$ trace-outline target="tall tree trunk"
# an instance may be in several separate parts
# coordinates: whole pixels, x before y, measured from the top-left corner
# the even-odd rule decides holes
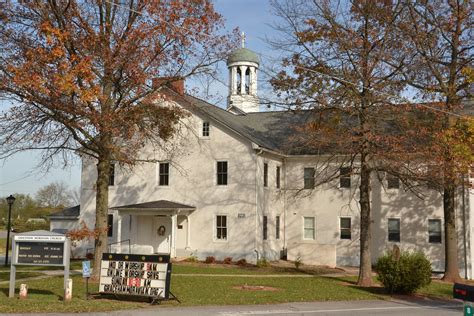
[[[455,212],[455,186],[451,183],[449,183],[444,187],[443,200],[445,236],[445,273],[443,277],[444,281],[454,282],[460,280],[458,261],[458,248]]]
[[[97,166],[97,170],[98,174],[96,184],[96,221],[95,228],[98,233],[98,235],[95,240],[94,260],[93,279],[98,279],[100,274],[100,267],[102,255],[106,250],[108,241],[107,232],[108,224],[107,226],[108,203],[108,188],[110,168],[110,158],[103,159],[99,159]]]
[[[361,156],[361,162],[360,185],[359,189],[360,191],[360,213],[361,211],[360,220],[360,267],[357,285],[362,286],[371,286],[372,284],[371,248],[371,219],[370,196],[370,170],[367,164],[367,156],[364,152]]]

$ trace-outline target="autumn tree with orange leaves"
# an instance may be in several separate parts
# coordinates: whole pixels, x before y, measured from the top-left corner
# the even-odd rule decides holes
[[[396,32],[396,26],[402,8],[400,2],[353,0],[344,5],[336,1],[317,1],[287,0],[271,2],[276,13],[281,19],[281,24],[274,26],[284,34],[272,44],[288,53],[287,57],[283,62],[283,68],[271,82],[280,98],[293,109],[309,109],[313,111],[312,119],[304,126],[297,127],[303,137],[294,142],[321,154],[315,164],[315,184],[323,184],[333,181],[341,175],[358,175],[358,201],[360,212],[360,269],[357,284],[361,286],[372,285],[371,226],[371,178],[383,168],[381,156],[391,144],[392,134],[383,134],[387,126],[391,126],[399,112],[397,108],[384,105],[400,102],[397,97],[404,87],[400,80],[400,52],[397,48],[401,44]],[[395,132],[400,130],[393,126]]]
[[[217,61],[222,60],[231,47],[231,35],[222,34],[223,21],[209,0],[140,1],[95,0],[79,1],[74,0],[62,1],[38,1],[2,2],[0,9],[0,95],[13,101],[13,106],[2,114],[0,121],[0,141],[3,158],[20,151],[32,149],[42,150],[43,163],[59,157],[67,160],[71,152],[93,158],[97,163],[95,231],[99,232],[95,239],[95,267],[99,267],[102,254],[107,246],[107,222],[109,169],[112,162],[133,166],[137,161],[137,152],[146,142],[160,148],[177,132],[178,121],[186,115],[179,107],[163,106],[153,101],[155,96],[163,91],[163,87],[175,79],[211,72]],[[168,78],[156,84],[152,84],[152,78]],[[98,277],[99,269],[95,269],[94,275]]]
[[[472,70],[474,66],[474,5],[472,1],[457,0],[451,1],[438,0],[426,1],[411,1],[404,1],[404,18],[398,25],[401,35],[405,40],[403,49],[406,53],[403,71],[404,81],[416,89],[423,98],[436,101],[435,110],[438,124],[431,127],[432,140],[418,151],[427,153],[422,159],[432,165],[428,178],[439,188],[443,198],[445,246],[445,273],[443,279],[447,281],[459,281],[458,239],[456,228],[455,208],[457,191],[469,169],[474,163],[474,149],[472,120],[465,108],[473,97]]]

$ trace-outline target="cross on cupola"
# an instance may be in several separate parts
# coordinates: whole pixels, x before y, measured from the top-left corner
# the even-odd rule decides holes
[[[227,64],[229,71],[229,92],[227,109],[230,111],[237,109],[244,112],[259,112],[259,101],[257,95],[257,72],[259,65],[259,58],[256,53],[246,48],[245,49],[246,40],[246,36],[244,32],[241,32],[241,48],[238,48],[231,52],[227,60]]]

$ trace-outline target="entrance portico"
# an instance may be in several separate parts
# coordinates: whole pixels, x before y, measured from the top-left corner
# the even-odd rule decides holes
[[[175,257],[177,248],[190,249],[190,219],[189,215],[195,210],[195,207],[166,200],[160,200],[149,202],[114,207],[110,209],[117,211],[117,229],[115,242],[120,243],[123,239],[129,237],[131,244],[131,253],[165,253]],[[129,216],[127,233],[123,231],[122,220],[125,216]],[[177,223],[186,221],[186,227]],[[180,245],[176,245],[179,236]],[[179,225],[180,231],[178,237],[178,227]]]

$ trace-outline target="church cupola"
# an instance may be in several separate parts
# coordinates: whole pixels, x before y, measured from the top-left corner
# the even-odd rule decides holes
[[[257,54],[249,49],[245,48],[245,36],[242,32],[242,47],[235,50],[230,54],[227,60],[227,64],[229,71],[229,92],[227,110],[232,111],[239,112],[239,110],[245,112],[259,112],[259,100],[257,96],[257,72],[259,65],[259,58]]]

